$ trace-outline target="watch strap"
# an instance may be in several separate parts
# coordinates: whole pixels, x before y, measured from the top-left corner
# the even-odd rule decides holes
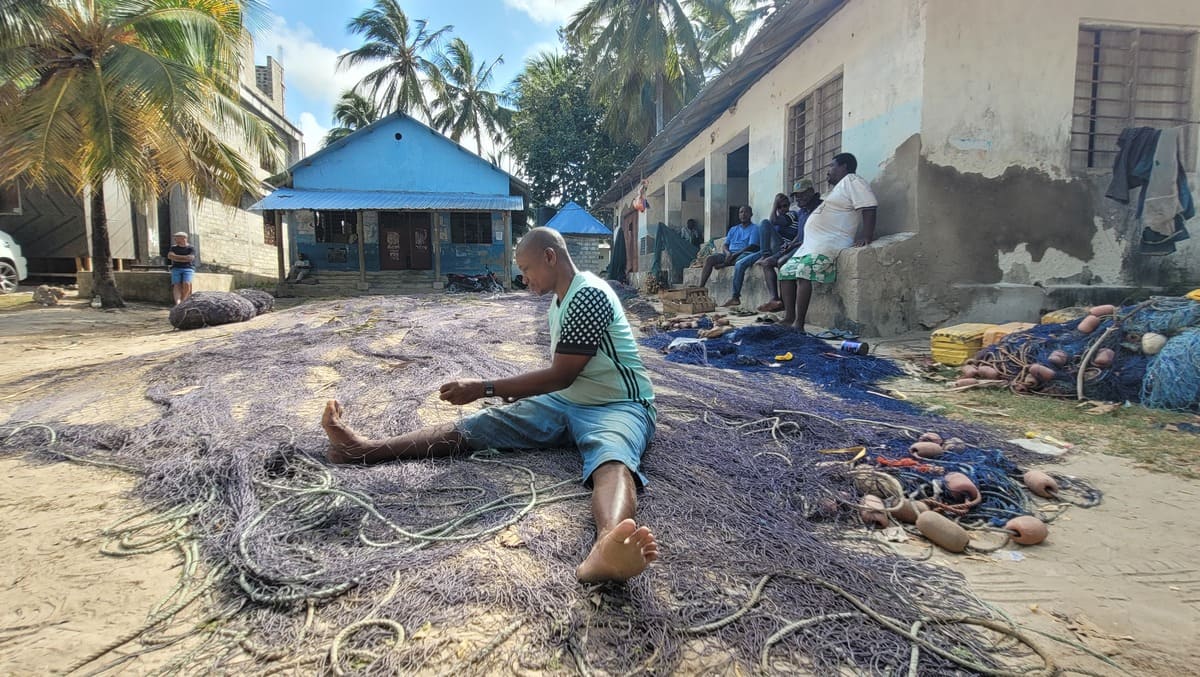
[[[484,393],[484,397],[492,397],[495,395],[495,391],[494,382],[487,380],[483,381]]]

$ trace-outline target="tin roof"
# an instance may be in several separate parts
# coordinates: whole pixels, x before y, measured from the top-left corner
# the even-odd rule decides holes
[[[654,172],[737,102],[748,89],[814,33],[831,16],[848,0],[793,0],[785,4],[766,19],[758,32],[729,66],[705,85],[695,98],[677,113],[637,156],[598,200],[596,204],[612,204],[619,200],[644,177]]]
[[[324,210],[391,209],[432,210],[520,211],[524,209],[523,196],[515,195],[461,193],[438,193],[394,191],[315,190],[279,188],[249,208],[254,211],[303,209]]]
[[[612,231],[573,201],[563,206],[553,218],[543,225],[559,232],[564,235],[596,235],[607,237],[612,236]]]

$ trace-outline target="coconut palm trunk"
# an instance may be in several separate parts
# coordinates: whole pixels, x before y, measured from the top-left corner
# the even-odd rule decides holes
[[[126,306],[116,285],[112,267],[112,260],[105,203],[104,185],[102,179],[93,183],[90,193],[91,215],[91,234],[93,265],[92,281],[93,285],[93,294],[100,296],[102,308],[120,308]]]

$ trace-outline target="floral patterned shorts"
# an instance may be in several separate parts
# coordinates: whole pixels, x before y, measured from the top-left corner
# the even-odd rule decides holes
[[[786,261],[779,271],[779,280],[793,280],[804,279],[819,283],[830,284],[836,281],[837,275],[837,260],[822,254],[806,254],[802,256],[794,256]]]

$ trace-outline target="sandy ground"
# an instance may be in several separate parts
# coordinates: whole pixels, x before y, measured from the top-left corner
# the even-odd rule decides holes
[[[1200,522],[1194,518],[1200,505],[1200,483],[1138,469],[1126,460],[1084,451],[1072,454],[1059,470],[1089,479],[1106,493],[1104,504],[1091,510],[1072,509],[1054,524],[1046,545],[972,556],[935,555],[933,560],[964,572],[976,593],[1032,629],[1045,631],[1114,658],[1132,674],[1177,675],[1194,673],[1200,661]],[[120,473],[68,464],[40,465],[10,457],[0,459],[0,624],[0,674],[20,675],[57,673],[145,623],[146,615],[177,582],[179,557],[170,551],[119,560],[100,554],[100,530],[142,508],[126,495],[133,481]],[[163,308],[145,306],[119,311],[97,311],[75,302],[63,307],[0,310],[0,420],[6,419],[6,405],[50,378],[47,372],[151,353],[238,331],[306,321],[307,309],[301,306],[238,325],[183,332],[171,331]],[[1080,666],[1101,674],[1120,674],[1071,647],[1042,638],[1064,664]],[[166,658],[132,660],[120,668],[128,674],[142,674]]]

